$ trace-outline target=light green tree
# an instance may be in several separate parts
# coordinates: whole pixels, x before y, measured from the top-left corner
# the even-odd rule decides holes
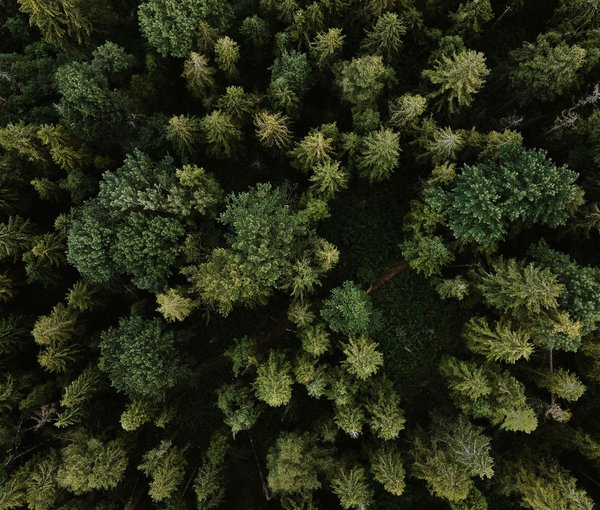
[[[434,69],[426,70],[421,74],[439,88],[433,93],[432,97],[442,96],[447,103],[448,109],[451,113],[458,109],[470,106],[476,93],[481,89],[489,72],[484,54],[471,50],[466,50],[454,54],[450,57],[443,55],[436,61]]]

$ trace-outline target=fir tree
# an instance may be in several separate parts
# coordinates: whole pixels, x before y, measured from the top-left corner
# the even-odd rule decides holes
[[[471,50],[467,50],[455,54],[450,57],[443,55],[440,60],[436,61],[434,69],[423,71],[422,75],[439,88],[433,93],[431,97],[444,96],[447,102],[448,109],[451,113],[458,109],[470,106],[473,101],[475,95],[483,85],[489,73],[485,57],[482,53]]]

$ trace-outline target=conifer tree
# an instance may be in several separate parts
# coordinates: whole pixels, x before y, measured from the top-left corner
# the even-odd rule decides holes
[[[178,152],[184,159],[191,155],[195,150],[195,146],[200,137],[200,123],[197,117],[190,117],[183,115],[170,117],[166,132],[167,139],[172,142]]]
[[[257,48],[261,47],[269,40],[271,36],[267,22],[262,18],[256,14],[245,18],[244,19],[240,28],[240,32],[251,44]]]
[[[311,493],[323,486],[319,476],[331,466],[330,451],[318,447],[308,433],[288,432],[282,432],[267,455],[268,483],[270,488],[274,493],[285,494],[300,494],[305,501]]]
[[[405,472],[399,450],[396,446],[383,445],[373,452],[370,459],[370,468],[374,478],[378,482],[383,485],[384,489],[388,492],[396,496],[402,495],[405,489]]]
[[[291,366],[283,353],[272,351],[267,360],[258,366],[256,379],[254,385],[255,393],[258,399],[273,407],[278,407],[287,404],[291,398],[293,379],[291,375]]]
[[[509,75],[512,87],[519,96],[525,100],[539,100],[548,102],[567,92],[575,86],[579,79],[578,73],[585,63],[586,50],[578,45],[567,45],[557,33],[551,32],[537,36],[536,43],[526,43],[520,48],[513,51],[512,56],[515,61],[516,65]]]
[[[227,36],[225,36],[218,39],[215,43],[215,62],[219,69],[223,71],[227,77],[231,79],[237,75],[237,70],[236,65],[240,57],[239,45],[234,40]]]
[[[365,50],[370,53],[383,56],[387,62],[392,61],[397,55],[402,45],[402,37],[405,35],[407,28],[404,22],[396,13],[390,12],[386,12],[379,17],[371,30],[367,33],[362,45]]]
[[[192,94],[201,98],[205,94],[210,93],[215,86],[215,81],[214,76],[215,70],[210,66],[208,58],[204,55],[192,51],[184,63],[184,69],[182,75],[186,82],[188,88]]]
[[[365,508],[372,503],[372,491],[367,482],[365,470],[359,466],[350,466],[340,468],[332,479],[331,483],[333,491],[338,497],[341,507],[345,510]]]
[[[39,29],[45,41],[60,48],[67,48],[72,45],[82,45],[86,43],[92,31],[93,22],[89,15],[93,13],[94,4],[82,1],[70,2],[62,0],[19,0],[20,10],[29,15],[29,23]]]
[[[158,319],[147,320],[137,316],[130,316],[119,321],[119,327],[111,328],[102,333],[101,348],[100,368],[108,373],[112,384],[117,390],[122,391],[132,398],[160,398],[162,392],[174,386],[179,378],[183,376],[185,372],[177,351],[175,335],[173,331],[167,331]],[[147,367],[153,367],[150,372]]]
[[[264,145],[269,148],[285,149],[292,143],[292,134],[288,124],[289,118],[279,112],[273,114],[266,111],[263,111],[256,114],[254,118],[254,124],[256,128],[256,134],[260,142]]]
[[[483,85],[489,73],[485,57],[482,53],[471,50],[466,50],[455,54],[450,57],[443,55],[440,60],[436,61],[434,69],[423,71],[422,75],[439,88],[433,93],[432,97],[443,96],[447,102],[448,109],[451,113],[458,109],[470,106],[473,101],[475,95]]]
[[[372,311],[372,305],[367,294],[358,288],[354,283],[347,281],[343,285],[332,290],[330,299],[326,300],[321,311],[321,316],[327,323],[330,329],[348,336],[366,332],[368,328]]]
[[[219,507],[224,497],[224,488],[223,484],[224,468],[224,463],[230,448],[227,439],[224,435],[217,432],[212,436],[207,450],[203,458],[202,464],[194,481],[194,489],[196,496],[199,510],[214,510]]]
[[[310,54],[317,65],[320,69],[324,69],[332,65],[339,55],[343,47],[345,36],[340,28],[331,28],[326,32],[318,32],[310,43]]]
[[[115,487],[121,481],[128,463],[127,455],[122,443],[117,440],[104,443],[98,439],[79,433],[70,444],[61,450],[61,464],[57,472],[57,481],[60,486],[77,495],[99,489],[107,490]]]
[[[386,85],[390,84],[395,78],[393,70],[385,66],[381,56],[370,55],[362,57],[354,58],[350,61],[346,61],[340,62],[335,70],[336,76],[336,82],[341,91],[342,99],[359,108],[365,108],[373,105],[383,90]]]
[[[383,128],[378,131],[374,131],[365,136],[362,142],[357,164],[361,175],[366,178],[371,182],[378,182],[384,180],[389,179],[392,173],[398,165],[400,149],[399,138],[398,134],[389,129]]]
[[[426,438],[416,437],[411,452],[413,459],[413,476],[425,480],[431,492],[435,495],[443,498],[450,502],[458,502],[465,499],[474,486],[472,477],[491,478],[494,472],[493,467],[493,460],[490,454],[490,439],[482,433],[482,429],[473,425],[463,415],[453,419],[436,418]]]
[[[199,126],[205,142],[208,146],[208,150],[209,154],[216,158],[230,158],[234,156],[238,149],[238,145],[242,138],[242,133],[229,114],[218,110],[215,110],[201,119]]]
[[[157,447],[144,454],[143,461],[137,468],[150,478],[150,483],[149,494],[152,500],[156,502],[160,502],[168,499],[181,484],[185,474],[186,461],[181,450],[167,441],[162,441]]]

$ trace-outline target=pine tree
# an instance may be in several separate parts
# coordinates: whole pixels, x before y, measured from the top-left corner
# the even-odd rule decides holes
[[[203,462],[194,481],[194,490],[196,494],[198,507],[199,510],[214,510],[218,508],[222,502],[224,495],[223,479],[224,463],[230,447],[225,436],[217,432],[212,436],[206,453],[203,457]]]
[[[158,306],[157,311],[159,311],[168,322],[182,321],[190,315],[197,306],[197,303],[193,300],[187,297],[177,290],[178,289],[170,288],[165,293],[161,293],[156,295]]]
[[[56,479],[57,472],[59,464],[59,458],[56,451],[51,450],[49,454],[35,463],[27,484],[27,488],[25,496],[25,500],[28,506],[31,510],[50,510],[54,507],[59,496],[59,488]]]
[[[33,226],[29,220],[16,216],[10,216],[7,222],[0,224],[0,257],[3,259],[14,257],[20,252],[29,246],[32,240]]]
[[[418,121],[419,117],[424,114],[427,106],[427,100],[424,96],[409,94],[407,93],[389,102],[389,123],[393,126],[401,129]]]
[[[455,160],[458,152],[464,147],[464,137],[458,132],[453,132],[450,127],[440,129],[436,129],[433,133],[431,140],[427,143],[426,147],[428,152],[431,156],[434,163],[438,164],[451,160]]]
[[[289,147],[292,141],[292,134],[289,128],[289,118],[279,112],[274,114],[266,111],[261,111],[254,116],[254,124],[256,129],[255,133],[261,143],[265,146],[269,148],[285,149]]]
[[[216,110],[202,118],[199,125],[205,142],[208,146],[208,150],[209,154],[216,158],[230,158],[234,156],[237,151],[237,147],[240,142],[242,137],[242,133],[229,114]]]
[[[386,86],[395,79],[393,70],[385,66],[381,56],[370,55],[353,59],[349,61],[340,62],[335,70],[336,76],[336,82],[341,91],[342,99],[359,108],[363,109],[373,105]]]
[[[426,201],[437,213],[443,209],[448,216],[448,225],[456,238],[484,245],[489,245],[504,238],[510,225],[514,223],[540,223],[555,227],[564,224],[582,202],[581,190],[575,185],[576,174],[565,166],[557,167],[542,150],[529,150],[516,146],[509,146],[502,151],[499,159],[472,166],[465,165],[451,192],[446,192],[437,187],[427,190]]]
[[[493,330],[490,328],[486,319],[481,317],[475,317],[470,320],[465,327],[464,336],[467,341],[467,345],[471,351],[485,356],[489,361],[500,361],[513,364],[520,359],[528,360],[534,350],[529,333],[522,329],[516,328],[512,328],[510,323],[501,320],[495,323]]]
[[[25,341],[30,334],[31,330],[31,327],[26,317],[14,314],[8,314],[1,318],[0,319],[0,355],[7,355],[18,352],[25,345]]]
[[[378,438],[388,441],[397,438],[400,432],[405,426],[405,421],[404,413],[400,406],[400,399],[389,380],[384,377],[374,381],[370,389],[368,398],[366,402],[365,409],[369,417],[369,424],[372,431]]]
[[[445,96],[450,113],[461,108],[470,106],[473,101],[475,95],[483,85],[489,73],[486,63],[485,57],[482,53],[471,50],[465,50],[450,57],[443,55],[440,60],[436,61],[434,69],[423,71],[423,76],[439,87],[432,95],[432,97]]]
[[[383,128],[379,130],[371,132],[363,138],[357,163],[361,176],[369,180],[369,182],[379,182],[390,178],[392,173],[397,167],[399,160],[400,147],[398,134],[389,129]]]
[[[271,36],[267,22],[264,19],[257,15],[253,15],[245,18],[242,22],[240,32],[251,44],[257,48],[264,46]]]
[[[20,10],[29,15],[29,21],[32,26],[36,26],[40,31],[45,41],[51,44],[64,49],[72,45],[82,45],[86,43],[92,31],[93,23],[89,16],[94,11],[90,12],[90,4],[82,1],[70,2],[63,0],[19,0]]]
[[[292,392],[293,379],[291,375],[291,366],[282,352],[271,351],[267,360],[258,366],[256,378],[254,385],[255,393],[258,399],[273,407],[278,407],[286,404],[290,401]]]
[[[424,438],[419,436],[415,438],[411,452],[413,459],[413,476],[425,480],[431,492],[435,495],[443,498],[450,502],[458,502],[465,499],[473,487],[472,477],[491,478],[494,472],[489,438],[482,433],[482,429],[471,424],[472,423],[461,415],[457,418],[449,419],[436,418]]]
[[[565,400],[569,402],[573,402],[579,400],[586,390],[586,386],[581,382],[577,375],[563,368],[544,373],[539,379],[538,383],[541,387],[546,388],[549,392],[557,397]]]
[[[516,65],[509,73],[512,86],[516,93],[525,101],[540,100],[544,102],[549,102],[571,90],[579,80],[578,72],[585,65],[586,55],[586,50],[579,46],[566,44],[560,35],[554,32],[538,35],[535,43],[526,43],[520,48],[511,53]]]
[[[367,32],[365,39],[363,40],[362,47],[369,53],[383,56],[387,62],[392,61],[398,54],[402,46],[402,37],[405,35],[407,28],[404,22],[396,13],[390,12],[386,12],[379,17],[371,30]]]
[[[121,415],[120,420],[121,427],[126,431],[133,431],[138,429],[153,419],[156,415],[158,411],[157,407],[154,402],[143,400],[134,400],[128,404],[126,408]]]
[[[452,32],[457,33],[466,39],[475,37],[480,35],[485,24],[493,19],[494,15],[491,4],[489,0],[469,0],[460,4],[456,12],[450,12],[450,19],[452,23]]]
[[[260,415],[261,411],[261,407],[256,400],[251,390],[247,387],[237,383],[222,385],[217,392],[217,405],[224,416],[224,423],[230,427],[233,438],[241,431],[249,430],[253,427]]]
[[[139,5],[138,12],[139,25],[142,33],[151,45],[163,56],[183,57],[189,54],[193,46],[195,34],[204,13],[202,0],[186,0],[182,1],[168,0],[146,0]]]
[[[396,446],[384,444],[372,453],[370,459],[370,468],[374,478],[377,482],[381,483],[386,491],[396,496],[400,496],[404,493],[406,485],[405,480],[405,472],[399,450]]]
[[[170,118],[166,131],[166,138],[172,143],[183,159],[185,159],[193,154],[196,149],[196,145],[200,138],[200,120],[193,116],[179,115]]]
[[[443,268],[453,262],[455,257],[441,236],[432,236],[418,233],[401,243],[402,254],[409,263],[411,268],[427,277],[429,277],[440,274]]]
[[[322,485],[319,475],[331,466],[330,452],[326,449],[321,449],[307,433],[289,432],[281,432],[267,455],[268,483],[271,490],[277,494],[299,494],[306,500],[311,493],[319,489]]]
[[[356,338],[350,338],[347,343],[343,345],[343,352],[345,356],[344,366],[348,372],[359,379],[363,380],[367,379],[377,372],[383,363],[383,356],[377,349],[379,344],[362,335]]]
[[[78,280],[71,288],[68,292],[66,300],[69,308],[82,312],[89,311],[97,307],[101,302],[98,297],[99,289],[93,285],[83,280]]]
[[[476,285],[488,305],[501,311],[509,312],[517,316],[525,316],[530,313],[538,314],[544,310],[558,308],[558,299],[565,289],[564,285],[560,284],[556,276],[549,270],[533,263],[525,264],[514,259],[505,260],[500,258],[492,267],[493,272],[482,271]]]
[[[501,480],[501,486],[504,493],[520,495],[522,505],[533,510],[552,509],[563,508],[569,510],[592,510],[594,506],[592,499],[588,496],[584,490],[577,487],[577,480],[573,477],[552,458],[537,458],[527,451],[522,460],[508,463],[503,470]]]
[[[31,251],[34,257],[44,264],[50,266],[58,267],[62,265],[66,262],[65,247],[65,240],[61,234],[52,232],[48,232],[34,239]]]
[[[185,369],[178,355],[174,331],[167,331],[162,322],[157,319],[147,320],[136,315],[120,319],[118,327],[110,328],[102,333],[100,345],[101,349],[100,368],[109,374],[112,384],[117,390],[125,392],[132,398],[159,399],[163,392],[174,386],[179,379],[185,375]]]
[[[353,282],[347,281],[343,285],[332,290],[330,298],[325,301],[321,312],[321,316],[327,323],[330,329],[345,335],[350,336],[366,332],[369,325],[372,311],[372,305],[368,296],[365,292],[359,289]]]
[[[209,65],[209,61],[207,57],[201,54],[192,51],[184,63],[184,69],[182,75],[190,92],[196,96],[201,97],[210,93],[215,86],[215,81],[214,76],[215,70]]]
[[[239,122],[245,121],[246,119],[253,110],[257,100],[256,96],[246,93],[243,87],[237,86],[228,86],[225,90],[225,94],[219,98],[217,105],[220,110],[232,116],[232,118]]]
[[[340,28],[330,28],[327,32],[318,32],[310,43],[310,53],[312,58],[320,69],[325,69],[332,65],[341,53],[343,47],[345,36]]]
[[[38,317],[32,331],[32,334],[37,344],[44,346],[69,341],[77,333],[77,315],[62,303],[55,306],[50,314]]]
[[[182,450],[172,445],[170,441],[162,441],[157,447],[145,453],[142,458],[143,462],[138,467],[150,480],[149,494],[152,500],[156,502],[166,501],[178,488],[182,484],[185,473],[186,462]]]
[[[239,45],[228,36],[224,36],[216,40],[214,51],[215,51],[215,62],[220,70],[222,70],[229,79],[233,78],[238,75],[236,65],[240,57]]]
[[[333,492],[337,495],[341,506],[344,510],[356,509],[361,510],[369,506],[372,502],[372,490],[368,485],[364,468],[359,466],[351,466],[339,469],[332,479],[331,484]]]
[[[40,366],[51,373],[65,373],[69,367],[75,363],[79,359],[80,347],[76,344],[71,344],[66,341],[59,341],[59,342],[48,345],[38,354],[37,360]]]
[[[70,444],[61,450],[61,457],[62,461],[57,473],[56,479],[60,486],[77,495],[100,489],[108,490],[114,488],[121,481],[128,463],[127,454],[122,444],[118,439],[104,443],[98,439],[79,433]]]
[[[289,154],[294,158],[294,162],[299,169],[307,172],[321,164],[327,163],[330,159],[334,152],[334,139],[325,135],[321,130],[313,130],[299,142]]]

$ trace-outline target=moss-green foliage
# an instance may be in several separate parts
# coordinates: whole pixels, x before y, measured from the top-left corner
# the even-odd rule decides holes
[[[119,482],[124,474],[127,464],[126,452],[121,442],[117,440],[104,443],[95,438],[82,434],[77,436],[73,442],[61,450],[61,464],[56,475],[57,482],[60,486],[75,494],[80,494],[99,489],[107,490],[115,487]]]
[[[480,510],[589,510],[600,497],[597,483],[600,362],[599,123],[600,4],[599,0],[363,0],[21,0],[1,2],[0,16],[0,510],[97,510],[161,508],[167,510],[283,509]]]
[[[311,231],[304,214],[300,211],[294,210],[287,200],[285,188],[274,188],[268,184],[260,184],[255,188],[247,192],[229,196],[227,209],[220,217],[220,222],[229,228],[231,233],[228,237],[228,249],[214,249],[209,260],[194,270],[195,287],[205,301],[216,306],[220,312],[226,314],[238,303],[250,304],[263,302],[271,293],[273,289],[291,275],[293,259],[300,253],[300,243]]]
[[[367,294],[359,288],[353,282],[347,281],[343,285],[332,290],[331,296],[324,304],[321,314],[322,317],[333,331],[349,336],[367,331],[370,321],[372,310],[372,306],[369,298]]]
[[[126,95],[123,91],[115,88],[115,84],[121,82],[123,73],[133,66],[134,58],[114,43],[108,42],[95,49],[90,62],[72,62],[60,67],[56,72],[55,79],[61,98],[57,108],[66,127],[79,135],[83,140],[100,143],[117,140],[124,135],[126,117],[131,106]]]
[[[581,191],[575,184],[576,174],[564,166],[558,167],[541,151],[512,147],[503,151],[499,159],[473,166],[465,166],[457,179],[454,187],[449,193],[433,188],[428,197],[429,204],[440,213],[443,209],[448,214],[448,224],[456,238],[480,244],[489,244],[504,238],[509,225],[516,222],[541,223],[554,227],[564,224],[581,202]]]
[[[162,392],[173,386],[179,378],[183,376],[182,365],[177,352],[176,338],[172,331],[167,331],[162,322],[157,319],[148,320],[137,316],[120,319],[118,327],[109,329],[102,334],[101,347],[101,368],[108,373],[112,384],[115,388],[133,398],[159,398]]]
[[[526,43],[512,54],[516,64],[510,75],[511,84],[516,93],[525,99],[532,100],[550,101],[573,88],[579,78],[578,71],[584,66],[586,55],[586,50],[578,45],[567,45],[559,34],[551,32],[547,34],[540,34],[534,43]]]

